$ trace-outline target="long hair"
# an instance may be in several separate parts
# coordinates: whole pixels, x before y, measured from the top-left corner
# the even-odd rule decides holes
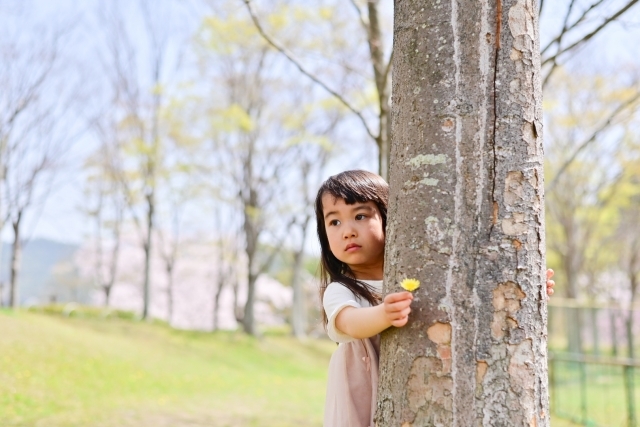
[[[386,232],[388,199],[389,195],[388,185],[383,178],[373,173],[361,170],[351,170],[329,177],[322,185],[318,191],[315,203],[315,209],[317,225],[317,232],[321,248],[320,275],[320,297],[321,303],[328,284],[335,282],[341,283],[356,295],[366,300],[372,305],[378,304],[381,300],[381,295],[369,285],[356,279],[354,274],[349,266],[337,259],[331,251],[325,225],[322,201],[323,195],[329,194],[338,199],[343,199],[346,204],[365,203],[370,201],[375,203],[382,217],[383,227],[383,232]],[[328,321],[326,312],[321,310],[323,323],[325,327]]]

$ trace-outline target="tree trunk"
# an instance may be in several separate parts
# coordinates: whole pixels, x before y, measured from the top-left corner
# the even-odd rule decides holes
[[[634,319],[635,311],[633,308],[633,306],[638,288],[638,283],[636,275],[632,269],[633,262],[630,262],[628,274],[630,281],[630,285],[631,295],[628,313],[628,316],[626,320],[626,328],[625,326],[626,333],[628,352],[628,356],[631,360],[635,357],[634,340],[633,327],[634,329]]]
[[[379,175],[388,181],[390,150],[389,102],[390,94],[390,87],[388,75],[388,64],[385,60],[383,41],[383,37],[378,15],[379,0],[369,0],[367,5],[369,21],[367,28],[369,34],[367,34],[376,87],[378,95],[379,120],[378,133],[376,140],[378,148]]]
[[[414,0],[395,2],[392,126],[389,220],[387,227],[385,263],[385,293],[399,291],[398,281],[406,277],[417,277],[423,284],[416,292],[408,326],[386,330],[382,338],[380,382],[376,420],[378,426],[549,426],[547,378],[543,160],[541,132],[542,120],[537,7],[532,0],[435,2]]]
[[[118,212],[115,225],[114,232],[114,245],[111,252],[111,256],[109,268],[109,280],[105,287],[105,306],[109,308],[111,292],[115,283],[118,268],[118,264],[120,244],[120,226],[122,219],[121,212],[118,208]]]
[[[256,283],[258,275],[256,272],[256,259],[260,230],[258,223],[261,214],[258,202],[258,194],[256,189],[252,185],[253,181],[252,170],[253,144],[249,151],[247,160],[244,165],[244,181],[248,188],[246,189],[248,196],[244,203],[243,230],[245,237],[245,251],[247,258],[247,296],[242,317],[242,323],[244,331],[250,335],[255,335],[254,314],[255,292]]]
[[[219,303],[224,284],[222,282],[218,282],[218,287],[217,287],[214,295],[213,310],[213,331],[217,331],[219,328]],[[235,312],[235,305],[234,307],[234,314]]]
[[[249,273],[248,278],[248,284],[247,299],[245,305],[242,321],[244,331],[250,335],[256,335],[254,314],[255,294],[255,290],[257,277],[254,273]]]
[[[21,220],[23,212],[19,211],[16,218],[12,223],[12,227],[14,232],[14,240],[12,250],[10,272],[10,297],[9,306],[14,309],[18,308],[20,304],[19,299],[18,278],[20,271],[22,252],[22,243],[20,233]]]
[[[217,331],[219,328],[219,315],[220,299],[223,290],[229,280],[231,280],[233,271],[230,266],[226,265],[224,258],[225,247],[222,238],[220,238],[220,245],[218,249],[217,269],[216,288],[214,292],[213,309],[212,318],[213,316],[213,331]],[[234,291],[234,316],[237,311],[237,292]]]
[[[166,271],[168,283],[167,286],[167,324],[171,325],[174,309],[174,278],[173,273],[174,265],[172,260],[166,266]]]
[[[152,235],[154,227],[153,218],[154,220],[154,211],[155,205],[153,191],[146,196],[147,202],[147,216],[146,220],[147,227],[145,240],[143,244],[144,253],[145,257],[144,264],[143,293],[143,306],[142,319],[147,320],[149,316],[150,296],[150,268],[152,244]]]
[[[111,286],[107,285],[103,285],[103,289],[105,298],[104,305],[105,308],[108,308],[110,304]]]
[[[306,326],[307,328],[304,290],[301,275],[302,267],[303,269],[304,251],[308,224],[311,218],[310,216],[306,216],[301,228],[302,234],[299,248],[294,255],[293,271],[291,283],[293,291],[292,324],[292,331],[294,336],[298,339],[304,339],[306,336]]]
[[[239,280],[235,280],[232,285],[234,302],[233,301],[234,315],[235,319],[238,324],[243,324],[244,310],[243,306],[241,306],[240,301],[240,285],[238,281]]]

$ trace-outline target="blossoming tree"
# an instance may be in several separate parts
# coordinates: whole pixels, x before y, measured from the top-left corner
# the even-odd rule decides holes
[[[381,372],[376,421],[378,426],[496,426],[545,426],[549,423],[547,389],[545,263],[541,86],[538,23],[538,8],[534,0],[444,1],[414,1],[396,2],[394,36],[391,169],[390,174],[391,189],[385,265],[386,292],[399,291],[402,278],[415,277],[423,283],[416,292],[409,324],[405,328],[391,330],[382,335]]]

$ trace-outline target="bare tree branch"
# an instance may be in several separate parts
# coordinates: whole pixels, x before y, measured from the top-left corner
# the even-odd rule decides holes
[[[558,182],[559,179],[566,170],[581,152],[593,142],[597,139],[597,137],[611,125],[616,118],[630,106],[640,100],[640,90],[636,94],[618,106],[596,130],[584,141],[580,144],[572,154],[562,165],[546,190],[548,192],[553,191]]]
[[[558,46],[561,46],[563,37],[567,30],[568,21],[571,15],[576,0],[571,0],[571,1],[566,13],[562,29],[559,35],[556,39]],[[557,58],[553,60],[553,63],[544,80],[543,79],[542,87],[544,88],[547,84],[550,78],[558,65]],[[552,42],[548,45],[551,46]],[[540,54],[543,55],[544,51]],[[604,1],[600,0],[598,1]]]
[[[357,116],[362,123],[367,133],[372,139],[376,140],[376,137],[371,130],[361,112],[357,110],[341,95],[332,89],[325,83],[312,73],[305,68],[293,55],[293,54],[283,47],[269,36],[266,33],[256,15],[251,4],[251,0],[243,0],[246,6],[251,18],[263,39],[281,53],[302,73],[319,85],[333,96],[348,109]]]
[[[350,0],[351,3],[354,7],[355,8],[362,26],[368,33],[369,30],[369,25],[362,11],[356,1],[357,0]]]
[[[597,27],[592,31],[570,45],[564,48],[559,48],[557,52],[553,55],[543,60],[541,65],[543,66],[548,63],[554,60],[565,53],[570,51],[589,40],[598,33],[609,24],[614,21],[623,14],[640,0],[631,0],[623,7],[615,13],[606,19]]]
[[[572,24],[568,27],[568,21],[574,6],[576,0],[572,0],[568,9],[563,25],[562,31],[541,50],[541,54],[543,57],[547,50],[549,49],[556,43],[560,45],[562,39],[566,33],[572,30],[579,24],[584,20],[588,13],[602,3],[605,0],[598,0],[594,3],[582,13],[580,17]]]

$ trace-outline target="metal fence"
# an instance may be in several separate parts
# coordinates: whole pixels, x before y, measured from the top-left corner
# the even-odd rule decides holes
[[[549,375],[551,410],[556,416],[570,420],[579,425],[603,427],[639,427],[637,409],[640,404],[640,359],[635,358],[640,352],[636,343],[640,343],[640,307],[623,307],[611,305],[585,304],[554,297],[549,306]]]

